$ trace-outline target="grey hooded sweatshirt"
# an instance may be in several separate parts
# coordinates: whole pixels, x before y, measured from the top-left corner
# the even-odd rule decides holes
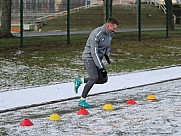
[[[88,41],[87,39],[86,45],[83,52],[82,59],[89,60],[93,60],[96,66],[100,69],[104,67],[102,61],[102,57],[103,59],[104,55],[109,55],[110,51],[110,46],[114,32],[109,31],[107,28],[106,24],[104,24],[104,25],[93,30],[89,36]]]

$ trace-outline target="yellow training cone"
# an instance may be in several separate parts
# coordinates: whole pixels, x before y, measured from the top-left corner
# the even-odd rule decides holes
[[[60,117],[58,114],[54,113],[49,117],[49,120],[57,121],[62,119]]]
[[[107,104],[105,105],[104,105],[102,109],[105,110],[114,110],[114,108],[111,104]]]
[[[147,100],[156,100],[158,99],[154,96],[156,95],[151,94],[149,96],[148,94]]]

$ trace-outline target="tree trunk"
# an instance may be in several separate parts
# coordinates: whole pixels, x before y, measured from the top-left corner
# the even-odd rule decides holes
[[[169,8],[167,9],[168,19],[168,29],[170,30],[174,30],[174,23],[173,10],[173,5],[172,0],[165,0],[166,8]]]
[[[1,27],[0,38],[6,38],[11,37],[13,36],[11,32],[11,10],[12,0],[2,0],[2,8],[1,23]]]

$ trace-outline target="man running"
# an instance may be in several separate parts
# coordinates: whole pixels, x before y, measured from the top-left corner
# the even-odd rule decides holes
[[[78,105],[86,108],[90,108],[93,107],[86,102],[86,98],[89,92],[95,83],[96,84],[102,84],[106,83],[108,79],[106,70],[102,62],[104,56],[109,65],[111,62],[109,58],[110,49],[110,45],[112,40],[113,35],[119,24],[118,20],[117,20],[114,18],[109,18],[105,24],[104,25],[93,30],[89,36],[88,41],[87,39],[86,45],[83,52],[82,58],[87,71],[89,76],[88,78],[75,78],[74,81],[74,87],[75,93],[78,93],[78,89],[79,87],[82,83],[86,83],[83,90],[80,100],[78,103]]]

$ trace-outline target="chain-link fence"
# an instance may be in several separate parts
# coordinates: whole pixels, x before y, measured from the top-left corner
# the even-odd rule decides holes
[[[51,35],[67,35],[67,29],[69,29],[71,34],[87,34],[93,29],[104,24],[107,15],[117,18],[120,22],[118,32],[137,32],[139,23],[141,26],[142,36],[144,39],[144,32],[150,30],[166,30],[168,24],[167,23],[167,9],[164,0],[141,0],[140,10],[139,7],[139,0],[102,0],[23,0],[22,4],[20,0],[12,0],[11,32],[18,36],[20,32],[20,15],[23,14],[23,22],[24,36],[29,36],[34,35],[38,36]],[[181,4],[180,0],[173,0],[173,15],[174,29],[179,31],[181,27]],[[2,12],[3,4],[1,0],[0,5],[0,15]],[[20,5],[23,4],[23,9],[20,13]],[[164,37],[166,32],[163,32],[162,36]],[[112,7],[110,3],[106,2],[112,2]],[[132,37],[136,37],[137,33]],[[139,16],[139,11],[141,13]],[[70,14],[67,13],[70,11]],[[109,11],[109,14],[106,13]]]

